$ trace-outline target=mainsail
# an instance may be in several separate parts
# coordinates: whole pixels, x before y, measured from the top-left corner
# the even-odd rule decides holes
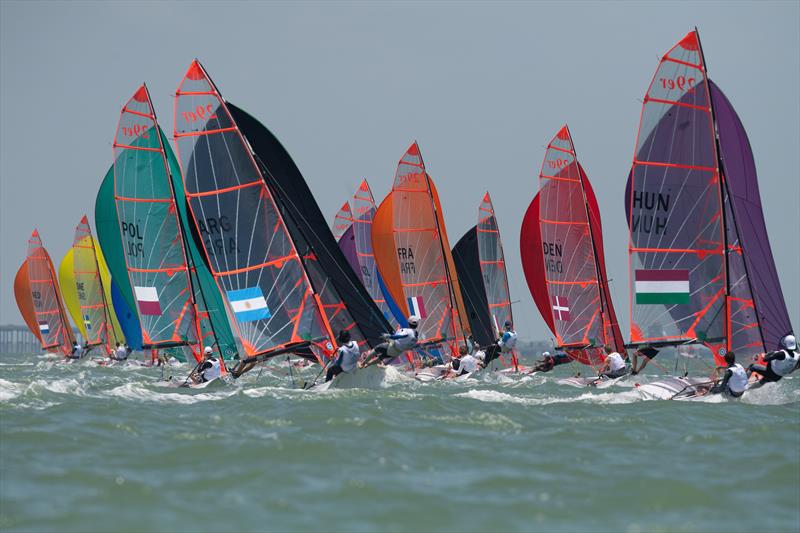
[[[100,272],[100,267],[95,251],[95,242],[86,216],[84,215],[76,229],[73,245],[73,271],[75,287],[77,292],[82,329],[85,333],[85,347],[89,348],[95,346],[104,345],[108,354],[111,350],[111,342],[114,336],[111,319]]]
[[[298,348],[309,348],[313,345],[329,354],[333,351],[333,332],[321,312],[319,296],[313,291],[302,260],[249,147],[219,92],[200,64],[195,59],[190,66],[176,93],[174,132],[189,209],[202,244],[205,257],[223,298],[231,324],[248,358],[245,362]]]
[[[458,343],[465,343],[470,330],[444,224],[441,207],[435,187],[426,170],[416,141],[410,147],[399,162],[392,190],[379,207],[373,221],[372,240],[374,255],[381,278],[399,311],[397,321],[403,325],[409,315],[416,314],[422,319],[418,330],[420,343],[448,342],[452,354],[456,352]]]
[[[60,349],[65,355],[70,354],[75,340],[63,304],[56,278],[56,273],[49,255],[43,246],[38,230],[34,230],[28,242],[28,253],[26,262],[28,267],[28,283],[31,293],[31,298],[42,347],[45,351],[56,348]]]
[[[164,147],[146,86],[142,85],[122,109],[114,144],[114,193],[128,274],[140,320],[145,348],[155,349],[190,345],[196,358],[201,357],[197,345],[201,336],[178,213],[171,185]]]
[[[453,256],[473,336],[479,345],[486,346],[494,342],[499,336],[503,324],[507,321],[513,321],[505,262],[498,226],[489,194],[486,191],[478,211],[478,223],[465,233],[453,249]]]
[[[330,330],[335,334],[344,329],[350,330],[352,338],[361,344],[365,342],[372,348],[382,342],[382,335],[390,331],[390,327],[338,246],[328,226],[325,218],[304,178],[289,154],[276,137],[253,117],[231,103],[225,103],[251,149],[260,172],[280,211],[294,245],[300,254],[313,290],[317,295]]]
[[[649,343],[668,345],[699,342],[711,349],[719,364],[725,352],[733,349],[738,355],[751,355],[777,348],[779,339],[791,330],[763,219],[752,153],[744,129],[726,97],[707,78],[705,61],[696,29],[688,34],[662,57],[645,97],[632,168],[626,191],[626,207],[630,232],[631,341],[636,344]]]
[[[556,338],[557,345],[573,358],[584,364],[597,365],[604,360],[603,346],[609,344],[617,351],[624,353],[624,344],[610,297],[605,269],[599,208],[588,178],[578,162],[569,129],[564,125],[549,143],[540,172],[540,190],[526,213],[521,234],[521,253],[527,282],[540,312]]]
[[[359,274],[364,286],[392,328],[396,329],[398,324],[391,309],[393,303],[382,288],[383,284],[378,271],[372,247],[372,226],[377,208],[371,190],[367,181],[363,179],[354,195],[352,202],[353,208],[353,236]]]

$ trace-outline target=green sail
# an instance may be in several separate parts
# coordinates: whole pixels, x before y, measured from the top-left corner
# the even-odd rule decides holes
[[[221,354],[227,359],[238,359],[238,351],[234,336],[230,327],[224,304],[216,283],[195,240],[197,233],[189,219],[179,164],[164,133],[159,126],[159,130],[170,171],[182,230],[185,237],[186,251],[191,267],[190,272],[195,290],[195,298],[200,317],[200,324],[201,332],[205,345],[211,345],[215,338]]]

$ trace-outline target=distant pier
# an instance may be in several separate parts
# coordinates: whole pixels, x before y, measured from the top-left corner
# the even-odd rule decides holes
[[[10,325],[0,325],[0,354],[8,354],[41,353],[42,351],[40,342],[30,331],[26,326]]]

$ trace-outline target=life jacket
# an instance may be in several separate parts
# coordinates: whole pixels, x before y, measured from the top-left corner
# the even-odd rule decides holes
[[[221,374],[221,370],[219,361],[214,357],[210,357],[209,362],[211,363],[211,367],[204,370],[203,373],[203,377],[205,381],[210,381],[220,376]]]
[[[798,362],[798,358],[800,358],[800,354],[796,351],[785,349],[783,351],[785,355],[784,359],[780,360],[775,359],[770,361],[770,367],[774,373],[780,376],[786,376],[794,370]]]
[[[741,394],[747,389],[748,381],[748,377],[745,370],[742,365],[737,363],[728,369],[733,373],[727,382],[727,386],[732,393]]]
[[[510,331],[506,331],[500,341],[501,351],[505,353],[512,351],[516,345],[517,341],[517,333],[512,330]]]
[[[412,349],[416,345],[418,337],[418,333],[416,329],[408,328],[402,328],[394,335],[403,335],[403,337],[398,339],[393,339],[393,342],[396,349],[402,352]]]
[[[360,351],[357,342],[352,339],[351,341],[339,347],[338,351],[339,355],[339,364],[344,372],[352,372],[356,367],[360,355]]]

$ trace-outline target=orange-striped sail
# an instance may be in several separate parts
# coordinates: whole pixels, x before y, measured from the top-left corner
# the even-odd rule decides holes
[[[139,316],[145,349],[154,349],[183,346],[190,346],[195,357],[199,359],[198,341],[201,337],[178,212],[176,206],[166,157],[154,110],[146,86],[142,85],[122,109],[114,143],[114,193],[128,274]]]
[[[382,279],[399,311],[398,321],[403,324],[408,316],[414,314],[420,317],[419,343],[447,342],[451,352],[455,352],[459,343],[465,343],[470,331],[446,232],[441,207],[435,186],[427,173],[418,145],[414,142],[399,162],[392,190],[380,206],[373,221],[372,238],[374,256]]]
[[[28,243],[28,253],[26,262],[28,267],[28,281],[34,313],[43,351],[58,349],[65,355],[70,354],[75,339],[66,314],[57,281],[56,273],[49,255],[43,246],[38,230],[34,230]]]
[[[191,64],[176,93],[174,130],[189,208],[209,266],[224,300],[232,326],[248,357],[245,362],[249,364],[286,351],[320,350],[327,355],[333,351],[334,334],[322,312],[320,296],[314,292],[303,262],[250,148],[219,91],[199,62],[195,60]]]
[[[96,346],[105,346],[107,354],[112,353],[111,340],[114,336],[113,327],[101,277],[99,263],[96,255],[94,238],[86,216],[84,215],[76,229],[73,245],[73,266],[74,280],[77,293],[81,320],[86,334],[85,348],[90,348]]]

